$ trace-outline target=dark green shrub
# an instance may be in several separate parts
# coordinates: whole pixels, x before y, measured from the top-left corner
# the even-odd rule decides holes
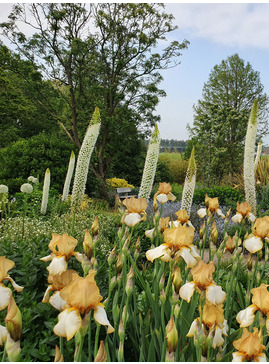
[[[261,210],[261,214],[262,213],[269,209],[269,185],[265,186],[260,187],[262,188],[257,189],[257,195],[258,209]]]
[[[188,166],[188,161],[181,159],[183,160],[175,159],[171,159],[169,162],[169,169],[172,176],[172,181],[179,184],[184,184],[185,179]]]
[[[168,182],[172,182],[172,176],[168,165],[165,161],[161,160],[159,160],[157,164],[157,166],[154,183],[165,182],[170,183]]]
[[[23,139],[11,144],[7,147],[0,150],[0,184],[6,184],[9,188],[9,192],[12,194],[20,191],[21,184],[26,182],[26,179],[31,175],[36,177],[39,176],[39,180],[43,185],[43,181],[46,169],[49,168],[51,173],[51,187],[55,188],[61,194],[63,187],[67,171],[71,151],[75,147],[63,139],[56,135],[49,135],[42,133],[29,139]]]
[[[219,203],[231,208],[234,210],[236,209],[237,201],[241,202],[245,199],[244,198],[238,191],[231,187],[225,186],[214,186],[216,187],[208,188],[203,187],[201,188],[195,189],[194,193],[193,202],[196,203],[200,204],[204,204],[206,193],[210,198],[218,197]]]

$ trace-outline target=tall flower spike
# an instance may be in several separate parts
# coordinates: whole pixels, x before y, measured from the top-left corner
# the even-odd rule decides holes
[[[43,187],[42,201],[41,206],[41,212],[42,214],[46,214],[47,207],[49,194],[50,182],[50,172],[49,168],[46,169]]]
[[[149,144],[146,158],[143,173],[142,179],[139,191],[138,198],[145,198],[147,202],[149,199],[153,184],[155,176],[158,159],[159,153],[159,148],[161,139],[160,138],[160,134],[158,129],[157,124],[155,124],[155,128],[152,134]]]
[[[244,161],[244,179],[245,197],[247,202],[251,205],[253,214],[256,215],[256,197],[255,182],[254,159],[255,144],[258,124],[257,120],[258,116],[258,100],[255,100],[249,118],[246,136],[245,142]]]
[[[254,171],[255,173],[259,162],[262,150],[262,144],[260,141],[257,148],[257,149],[254,165]]]
[[[66,201],[69,193],[70,185],[73,174],[74,169],[75,165],[75,155],[73,151],[71,151],[71,152],[68,169],[67,173],[63,190],[62,199],[63,202]]]
[[[194,147],[193,147],[189,161],[188,168],[186,174],[183,191],[182,196],[182,198],[181,209],[185,209],[187,211],[188,215],[190,215],[193,197],[195,187],[196,177],[196,164],[194,154]]]
[[[94,112],[90,123],[87,130],[81,147],[79,153],[76,167],[74,180],[72,194],[71,205],[74,206],[81,202],[83,198],[85,190],[88,173],[89,167],[90,158],[98,137],[101,125],[99,108],[97,106]]]

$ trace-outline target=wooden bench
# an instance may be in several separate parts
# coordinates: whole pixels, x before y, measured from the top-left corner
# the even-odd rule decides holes
[[[134,197],[138,197],[135,195],[130,195],[130,192],[133,190],[129,187],[124,187],[126,188],[118,188],[116,189],[118,197],[121,200],[123,200],[127,198]]]

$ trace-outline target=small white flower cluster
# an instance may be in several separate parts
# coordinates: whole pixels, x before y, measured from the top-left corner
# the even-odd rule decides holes
[[[99,133],[101,124],[100,121],[100,115],[99,110],[100,109],[96,108],[90,123],[87,130],[81,147],[79,153],[76,167],[74,180],[72,193],[71,206],[77,205],[77,204],[82,201],[85,191],[86,183],[88,174],[89,166],[91,155],[97,140]]]
[[[42,201],[41,204],[41,213],[44,214],[46,213],[48,201],[49,194],[50,182],[50,172],[49,168],[46,169],[43,187]]]
[[[8,187],[5,185],[1,184],[0,187],[0,194],[4,194],[8,193]]]
[[[144,167],[142,179],[139,191],[138,198],[145,198],[148,203],[153,184],[155,176],[157,165],[159,154],[160,140],[161,142],[160,134],[158,129],[157,124],[156,124],[149,143],[147,154]]]
[[[28,177],[28,181],[29,181],[35,184],[38,183],[38,178],[32,177],[34,176],[30,176]]]
[[[75,165],[75,155],[73,151],[72,150],[69,162],[68,170],[67,173],[63,190],[62,199],[62,201],[66,201],[68,197],[71,181],[72,178]]]
[[[196,179],[196,165],[194,155],[194,148],[193,148],[189,162],[188,167],[186,174],[183,190],[182,194],[182,198],[181,209],[185,209],[187,212],[189,216],[191,212],[191,209],[195,187]]]
[[[256,198],[255,181],[254,158],[255,146],[257,130],[258,125],[257,121],[258,115],[258,102],[256,99],[252,108],[248,124],[245,142],[244,159],[244,185],[246,202],[247,202],[251,205],[253,214],[256,215]]]
[[[28,183],[25,183],[21,185],[20,190],[20,191],[24,193],[31,194],[33,191],[33,187],[32,185]]]

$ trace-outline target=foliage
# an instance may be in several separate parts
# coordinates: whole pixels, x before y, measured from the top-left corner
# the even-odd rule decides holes
[[[7,47],[0,45],[0,131],[1,135],[0,144],[0,148],[5,147],[11,143],[21,138],[29,138],[43,131],[50,134],[58,130],[56,119],[49,114],[47,110],[43,108],[36,100],[39,95],[37,88],[41,86],[47,98],[51,98],[51,102],[58,98],[54,89],[48,82],[42,81],[42,75],[38,70],[36,65],[30,61],[23,60],[17,55],[11,52]]]
[[[243,196],[238,191],[231,187],[225,186],[217,186],[209,188],[203,187],[195,189],[194,193],[193,200],[196,203],[200,203],[200,204],[204,203],[205,198],[206,194],[211,198],[218,197],[219,203],[224,205],[227,206],[231,206],[235,211],[237,201],[240,202],[244,201],[243,200]]]
[[[56,135],[52,135],[49,137],[44,133],[43,133],[28,139],[22,139],[0,150],[0,182],[8,185],[10,193],[14,193],[19,191],[20,186],[30,175],[39,176],[40,182],[43,177],[47,168],[49,168],[51,172],[52,186],[60,192],[62,192],[63,186],[67,170],[70,153],[72,149],[72,145]]]
[[[124,177],[117,162],[119,156],[117,152],[121,147],[123,139],[127,145],[131,138],[125,138],[126,133],[132,135],[132,151],[134,138],[138,141],[160,118],[154,112],[161,96],[165,96],[165,92],[158,87],[163,77],[159,71],[178,65],[182,50],[187,49],[188,41],[181,42],[175,41],[169,42],[164,50],[158,53],[154,49],[160,41],[165,42],[167,35],[177,28],[173,24],[173,16],[164,12],[162,4],[133,3],[94,3],[89,5],[65,3],[15,4],[7,22],[1,24],[2,33],[16,46],[20,54],[37,64],[39,69],[47,75],[60,96],[60,108],[51,108],[52,100],[45,97],[44,90],[40,89],[40,103],[49,110],[53,110],[53,115],[72,142],[79,148],[86,128],[88,118],[96,105],[101,109],[102,126],[97,145],[96,161],[90,166],[94,177],[98,179],[105,191],[105,180],[110,174]],[[20,21],[34,29],[35,33],[27,38],[19,27]],[[128,153],[122,153],[120,162],[132,166]],[[28,9],[32,12],[32,20],[28,23],[27,16]],[[131,183],[138,183],[127,176]],[[93,29],[88,25],[93,23]]]
[[[267,156],[261,156],[261,157],[258,163],[255,175],[257,183],[258,183],[262,186],[265,186],[269,184],[269,157]]]
[[[171,176],[168,182],[182,184],[184,183],[185,178],[188,165],[188,161],[187,161],[183,159],[183,155],[179,153],[161,153],[159,157],[159,161],[166,164],[169,170],[170,176]],[[167,179],[163,179],[163,181],[165,180]]]
[[[194,127],[189,129],[191,136],[195,138],[195,144],[199,161],[203,167],[203,182],[207,181],[208,186],[215,183],[219,183],[227,170],[233,175],[242,163],[243,159],[243,151],[244,141],[250,111],[255,99],[258,99],[260,111],[259,116],[259,123],[260,127],[258,139],[265,135],[267,130],[268,108],[268,97],[263,91],[263,87],[260,80],[259,73],[253,70],[250,64],[246,63],[235,54],[214,67],[209,76],[208,82],[204,85],[203,92],[203,97],[194,108],[195,112]]]
[[[109,187],[116,189],[114,188],[127,187],[134,188],[134,186],[130,184],[124,179],[113,177],[115,178],[107,179],[106,182]]]
[[[155,177],[154,183],[157,183],[165,181],[168,182],[172,181],[172,176],[168,165],[166,161],[162,159],[159,158],[157,165]]]

